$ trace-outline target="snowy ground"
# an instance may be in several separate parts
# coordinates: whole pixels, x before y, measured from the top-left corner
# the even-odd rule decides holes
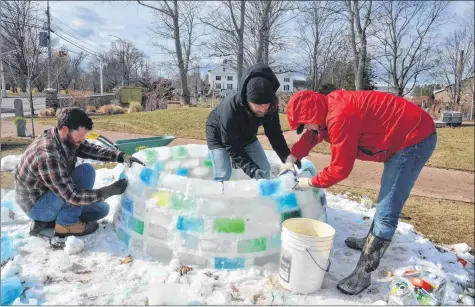
[[[195,268],[183,276],[175,271],[181,266],[177,261],[159,263],[140,255],[127,264],[119,264],[128,254],[124,245],[117,238],[112,226],[112,213],[119,204],[119,196],[110,198],[111,214],[101,222],[97,233],[81,238],[85,243],[84,249],[78,253],[69,255],[70,266],[62,269],[61,259],[65,251],[53,251],[45,240],[28,236],[29,225],[24,216],[17,215],[14,222],[2,223],[1,232],[15,237],[14,245],[19,255],[14,260],[21,268],[20,279],[25,281],[25,297],[38,299],[40,304],[59,305],[158,305],[163,304],[254,305],[324,305],[384,304],[391,280],[388,273],[405,266],[416,264],[423,264],[440,271],[450,280],[446,304],[457,304],[464,292],[473,292],[473,257],[467,252],[471,249],[465,243],[445,248],[448,252],[436,247],[427,239],[414,232],[412,225],[400,223],[392,244],[386,253],[378,270],[373,273],[372,285],[360,295],[348,296],[341,294],[336,288],[336,284],[353,270],[361,254],[346,247],[344,241],[347,236],[354,235],[362,236],[367,233],[371,220],[363,217],[373,217],[374,209],[368,210],[363,206],[340,195],[327,194],[329,223],[337,230],[331,255],[332,265],[324,280],[322,289],[312,295],[300,295],[289,292],[279,285],[277,263],[238,271],[219,271]],[[96,188],[109,183],[113,174],[117,179],[121,169],[119,165],[115,170],[97,170]],[[2,191],[2,200],[14,199],[14,192]],[[456,254],[470,263],[464,268],[457,260]],[[2,279],[8,274],[3,267]],[[472,289],[466,289],[469,282]]]

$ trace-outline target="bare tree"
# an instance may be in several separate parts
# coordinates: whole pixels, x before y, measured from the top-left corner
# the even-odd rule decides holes
[[[474,67],[473,59],[474,55],[474,38],[473,32],[468,27],[464,25],[463,28],[454,30],[451,34],[444,39],[443,46],[439,53],[436,64],[436,68],[434,71],[434,75],[435,79],[448,85],[447,90],[452,102],[456,104],[460,104],[460,99],[463,86],[463,80],[471,76],[472,76]]]
[[[3,43],[2,50],[8,52],[12,51],[4,61],[4,66],[9,65],[11,71],[19,82],[22,91],[25,92],[30,85],[27,80],[35,79],[40,73],[40,68],[38,64],[41,52],[40,51],[38,36],[40,25],[38,15],[37,4],[28,0],[16,0],[12,1],[4,1],[1,16],[3,24],[3,33],[2,31]]]
[[[219,6],[206,17],[201,19],[203,23],[218,31],[218,35],[210,44],[210,49],[214,51],[210,56],[227,57],[235,58],[238,82],[238,87],[240,86],[241,78],[243,73],[244,61],[244,39],[245,21],[246,1],[229,1],[222,1]],[[225,14],[222,14],[224,10]]]
[[[138,50],[135,45],[131,41],[124,39],[125,40],[119,39],[112,43],[110,51],[111,55],[117,58],[122,65],[123,73],[124,85],[130,85],[131,80],[133,72],[137,70],[143,62],[144,55],[142,51]]]
[[[81,71],[81,65],[86,57],[85,53],[81,52],[80,54],[74,55],[69,54],[68,57],[60,58],[56,58],[55,66],[58,66],[58,83],[62,89],[66,90],[70,89],[71,82],[78,79],[80,75]]]
[[[187,82],[187,73],[193,68],[193,62],[197,62],[196,54],[191,51],[199,44],[199,39],[202,35],[198,34],[196,30],[199,20],[199,13],[203,4],[198,1],[187,1],[169,0],[155,1],[158,6],[154,6],[144,3],[143,1],[137,0],[140,5],[156,10],[157,22],[152,31],[160,41],[172,39],[175,46],[174,50],[168,48],[166,42],[154,44],[167,55],[172,57],[179,71],[182,91],[182,102],[188,106],[190,103],[190,92]]]
[[[353,52],[353,61],[355,80],[355,87],[357,91],[363,89],[364,75],[368,46],[368,30],[371,24],[371,23],[375,9],[372,0],[361,1],[355,0],[345,0],[344,3],[345,8],[344,15],[349,23],[351,48]]]
[[[329,75],[331,70],[338,68],[332,64],[337,61],[341,52],[347,48],[346,39],[345,35],[341,35],[345,29],[340,17],[334,11],[327,8],[335,6],[335,2],[331,1],[303,1],[299,3],[299,7],[300,15],[298,19],[299,37],[297,41],[299,48],[296,52],[300,54],[305,64],[301,72],[309,76],[310,88],[315,91],[318,91],[324,79]]]
[[[282,1],[260,0],[248,2],[250,6],[246,13],[246,30],[245,37],[247,48],[247,66],[257,63],[262,63],[270,65],[274,62],[270,56],[277,53],[285,48],[287,40],[283,28],[285,24],[297,15],[291,13],[295,8],[295,3],[292,1]]]
[[[442,22],[443,13],[446,9],[448,5],[448,1],[385,1],[381,3],[381,15],[378,21],[378,31],[376,37],[380,44],[379,52],[375,52],[375,59],[383,69],[390,77],[389,83],[393,86],[399,96],[403,96],[412,90],[417,81],[417,78],[434,67],[434,53],[435,31]],[[406,88],[411,81],[412,85],[406,90]]]

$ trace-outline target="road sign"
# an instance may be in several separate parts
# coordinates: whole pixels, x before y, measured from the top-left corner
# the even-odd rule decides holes
[[[47,32],[39,32],[39,43],[40,47],[47,47],[47,41],[48,39]]]
[[[66,51],[57,51],[56,54],[57,57],[66,57],[68,56],[68,52]]]

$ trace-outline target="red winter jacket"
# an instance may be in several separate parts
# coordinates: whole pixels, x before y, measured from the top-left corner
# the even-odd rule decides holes
[[[319,135],[315,137],[312,131],[307,130],[293,147],[291,151],[292,155],[299,159],[305,157],[314,146],[324,140],[331,144],[331,163],[310,181],[314,187],[324,188],[329,187],[347,178],[351,172],[356,159],[367,161],[384,162],[396,152],[419,143],[435,131],[435,123],[429,114],[413,103],[392,94],[372,91],[350,91],[338,90],[332,92],[327,96],[311,91],[301,91],[292,96],[287,107],[287,116],[291,129],[297,129],[300,124],[317,124],[321,127]]]

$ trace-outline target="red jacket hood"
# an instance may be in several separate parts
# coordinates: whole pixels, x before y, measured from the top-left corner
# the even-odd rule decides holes
[[[290,127],[292,130],[296,130],[301,124],[317,124],[321,127],[324,127],[328,109],[326,97],[322,94],[308,90],[304,90],[296,93],[290,99],[287,106],[287,116]]]

